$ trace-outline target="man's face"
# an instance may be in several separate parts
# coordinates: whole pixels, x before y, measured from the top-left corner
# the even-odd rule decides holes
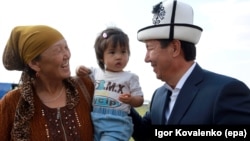
[[[161,80],[164,81],[168,76],[166,75],[169,75],[169,72],[171,69],[172,62],[173,58],[172,59],[173,48],[170,46],[172,46],[171,42],[167,47],[162,48],[160,42],[157,40],[149,40],[145,41],[147,52],[146,51],[145,62],[147,63],[151,63],[152,68],[153,66],[153,70],[156,74],[156,77]]]

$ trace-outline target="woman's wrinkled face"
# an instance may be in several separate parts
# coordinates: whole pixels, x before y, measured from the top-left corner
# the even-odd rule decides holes
[[[167,79],[169,74],[172,74],[170,73],[172,61],[172,52],[171,43],[168,47],[162,48],[160,42],[156,40],[148,40],[146,41],[145,41],[147,52],[146,51],[145,62],[147,63],[151,63],[152,68],[153,66],[153,70],[156,74],[156,77],[161,80],[163,81]]]
[[[38,62],[40,70],[39,73],[40,76],[47,77],[47,78],[55,80],[56,79],[64,79],[69,77],[71,73],[70,72],[69,60],[71,56],[71,54],[66,41],[67,40],[63,39],[54,44],[41,54],[41,57],[39,61]]]

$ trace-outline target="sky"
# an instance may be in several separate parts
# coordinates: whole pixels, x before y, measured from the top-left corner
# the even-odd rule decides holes
[[[104,29],[109,26],[115,26],[120,28],[127,33],[130,39],[131,54],[129,62],[125,70],[136,73],[139,77],[142,89],[144,93],[145,100],[150,100],[156,88],[161,86],[165,83],[157,79],[150,64],[144,62],[146,50],[145,44],[137,40],[137,31],[144,27],[152,24],[152,19],[153,15],[151,13],[153,5],[157,4],[161,0],[97,0],[93,1],[71,0],[10,0],[6,1],[0,1],[0,58],[2,59],[3,51],[11,31],[15,26],[22,25],[28,25],[43,24],[51,26],[59,30],[65,37],[71,51],[71,58],[70,63],[71,71],[71,75],[75,75],[75,68],[80,65],[91,66],[98,67],[96,60],[93,46],[95,38]],[[230,76],[238,79],[244,82],[250,87],[250,11],[250,0],[178,0],[189,4],[193,7],[194,13],[194,24],[201,27],[203,30],[200,41],[196,44],[197,50],[196,62],[203,68],[214,72]],[[21,72],[17,71],[8,71],[3,66],[2,61],[0,61],[0,82],[18,83],[20,78]]]

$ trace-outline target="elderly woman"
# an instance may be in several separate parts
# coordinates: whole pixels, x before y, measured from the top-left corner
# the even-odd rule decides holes
[[[94,91],[94,85],[89,77],[78,78],[76,77],[70,77],[70,73],[69,60],[71,55],[67,43],[62,34],[52,27],[41,25],[36,25],[34,26],[18,26],[13,29],[4,51],[3,56],[3,63],[5,68],[9,70],[17,70],[22,72],[19,88],[9,92],[4,96],[0,102],[0,136],[2,141],[17,140],[30,140],[35,141],[39,140],[44,141],[48,140],[73,141],[77,140],[92,141],[93,139],[93,129],[90,114],[92,108],[91,103]]]

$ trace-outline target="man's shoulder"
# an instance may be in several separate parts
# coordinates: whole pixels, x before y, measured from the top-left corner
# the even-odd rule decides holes
[[[238,79],[228,75],[223,74],[216,72],[205,70],[204,71],[206,77],[207,75],[207,78],[211,78],[211,79],[215,80],[219,81],[217,80],[226,81],[240,81]]]

